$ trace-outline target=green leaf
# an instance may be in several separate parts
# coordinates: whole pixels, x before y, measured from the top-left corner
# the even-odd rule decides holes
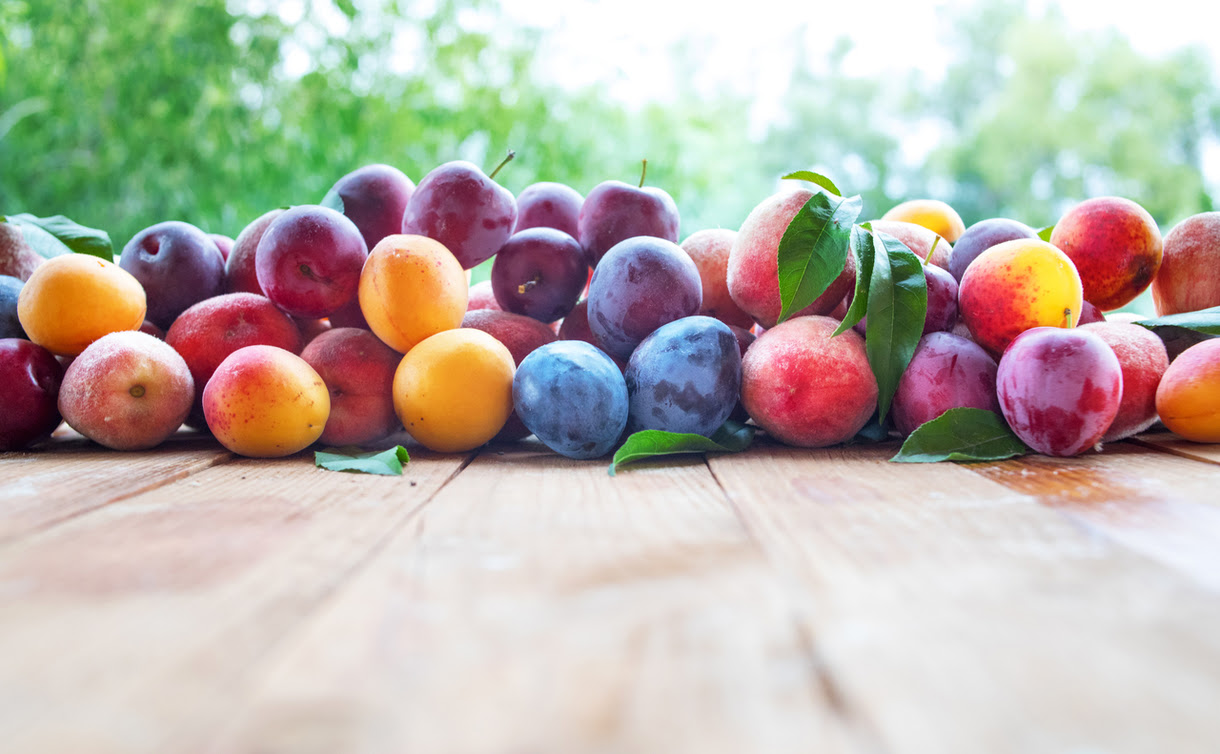
[[[873,238],[870,225],[866,223],[862,226],[853,226],[850,238],[850,246],[856,262],[856,283],[852,301],[840,325],[832,335],[836,336],[856,325],[866,314],[867,304],[875,253]]]
[[[109,236],[105,231],[82,226],[61,215],[39,218],[30,214],[24,213],[0,218],[0,221],[11,223],[20,227],[26,241],[34,251],[46,259],[68,253],[83,253],[99,257],[109,261],[114,261],[113,247]]]
[[[834,195],[841,197],[842,193],[830,178],[821,174],[811,171],[795,171],[781,177],[784,179],[801,180],[813,183],[819,186]]]
[[[1170,315],[1137,321],[1136,323],[1155,332],[1163,328],[1181,328],[1211,335],[1220,335],[1220,306],[1196,311]]]
[[[409,462],[409,454],[404,447],[399,445],[383,451],[362,452],[360,448],[353,446],[338,448],[328,448],[315,452],[315,463],[317,467],[333,471],[354,472],[382,475],[401,475],[403,471],[403,464]]]
[[[923,424],[908,436],[898,453],[890,460],[894,462],[917,463],[948,461],[988,461],[1001,460],[1027,454],[1030,450],[1010,429],[1003,418],[990,410],[964,407],[947,410],[939,417]]]
[[[858,195],[846,199],[820,191],[813,194],[797,213],[787,227],[778,246],[778,272],[781,307],[778,322],[783,322],[794,313],[811,304],[844,269],[852,226],[862,209],[862,199]]]
[[[910,361],[922,333],[926,315],[927,293],[922,263],[900,240],[887,234],[874,231],[872,235],[875,252],[867,304],[866,352],[878,385],[878,403],[879,419],[884,422],[900,377]]]
[[[1040,239],[1046,242],[1050,243],[1050,238],[1055,226],[1051,225],[1043,228],[1039,230],[1037,234]]]
[[[644,430],[633,433],[616,452],[608,469],[609,475],[614,476],[618,466],[649,458],[674,454],[717,452],[739,452],[748,448],[757,430],[752,426],[729,420],[709,437],[697,434],[668,432],[659,430]]]
[[[320,205],[334,210],[340,213],[344,213],[345,204],[341,196],[336,188],[332,187],[320,202]]]

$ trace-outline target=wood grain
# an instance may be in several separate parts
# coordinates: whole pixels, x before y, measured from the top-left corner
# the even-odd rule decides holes
[[[1207,444],[1191,442],[1169,432],[1164,431],[1144,434],[1130,440],[1131,443],[1197,460],[1220,464],[1220,444]]]
[[[779,570],[789,576],[790,593],[845,698],[877,732],[887,750],[898,752],[1209,751],[1220,738],[1220,633],[1220,604],[1210,590],[1130,551],[1034,495],[990,479],[987,469],[1012,468],[1019,477],[1023,461],[1004,466],[910,465],[885,463],[893,449],[869,448],[810,451],[773,447],[765,453],[712,458],[710,466]]]
[[[566,462],[548,453],[483,454],[401,531],[353,585],[277,656],[245,715],[215,751],[222,752],[727,752],[867,751],[863,736],[818,683],[815,661],[768,566],[698,457],[678,460],[667,468],[645,463],[608,478],[604,463]]]

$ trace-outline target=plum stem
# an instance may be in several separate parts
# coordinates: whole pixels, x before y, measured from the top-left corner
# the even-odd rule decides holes
[[[517,290],[519,295],[523,295],[541,282],[541,275],[537,274],[533,279],[519,285]]]
[[[496,176],[505,165],[514,159],[515,155],[515,151],[510,149],[505,157],[492,172],[489,176],[490,179],[494,180]]]
[[[924,262],[926,264],[930,263],[930,260],[941,238],[938,234],[933,242],[925,259]]]
[[[641,176],[639,181],[638,188],[642,188],[644,184],[646,174],[647,166],[647,160],[645,157],[642,161],[642,165]]]

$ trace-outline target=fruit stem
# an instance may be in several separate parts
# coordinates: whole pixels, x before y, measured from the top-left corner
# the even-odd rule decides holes
[[[506,156],[492,172],[489,176],[490,179],[494,180],[499,171],[509,162],[513,160],[515,156],[515,151],[510,149]]]
[[[533,279],[519,285],[517,290],[519,295],[523,295],[541,282],[541,275],[537,274]]]
[[[645,179],[647,167],[647,160],[646,158],[642,160],[642,166],[641,175],[638,186],[639,188],[643,187]]]
[[[1064,309],[1064,320],[1063,327],[1069,329],[1073,327],[1072,320],[1072,310],[1070,307]]]
[[[925,265],[929,263],[932,256],[938,244],[941,239],[938,234],[934,240],[924,261]]]

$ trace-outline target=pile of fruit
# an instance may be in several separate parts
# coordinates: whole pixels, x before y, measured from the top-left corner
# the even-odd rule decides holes
[[[1220,212],[1191,216],[1163,239],[1152,217],[1133,201],[1109,196],[1083,201],[1042,233],[1018,221],[995,218],[965,228],[956,211],[935,199],[902,203],[874,222],[855,225],[861,206],[820,176],[807,174],[757,205],[739,229],[700,229],[679,242],[679,208],[662,189],[606,180],[584,197],[565,184],[536,183],[515,196],[476,166],[459,160],[438,166],[416,185],[393,166],[371,164],[342,177],[319,203],[269,211],[230,240],[182,222],[159,222],[134,236],[120,254],[36,254],[26,243],[20,222],[0,225],[0,452],[44,442],[61,422],[109,449],[149,449],[188,424],[247,457],[284,457],[316,444],[371,447],[403,429],[430,450],[456,452],[533,435],[556,452],[579,460],[605,456],[639,430],[711,439],[743,421],[794,447],[823,447],[866,437],[928,438],[969,459],[979,429],[996,425],[1036,452],[1067,457],[1144,430],[1158,420],[1188,440],[1220,443],[1220,345],[1205,309],[1220,306]],[[1151,287],[1159,315],[1200,312],[1182,322],[1197,343],[1171,357],[1156,329],[1109,313]],[[470,270],[491,258],[490,280],[470,286]]]

